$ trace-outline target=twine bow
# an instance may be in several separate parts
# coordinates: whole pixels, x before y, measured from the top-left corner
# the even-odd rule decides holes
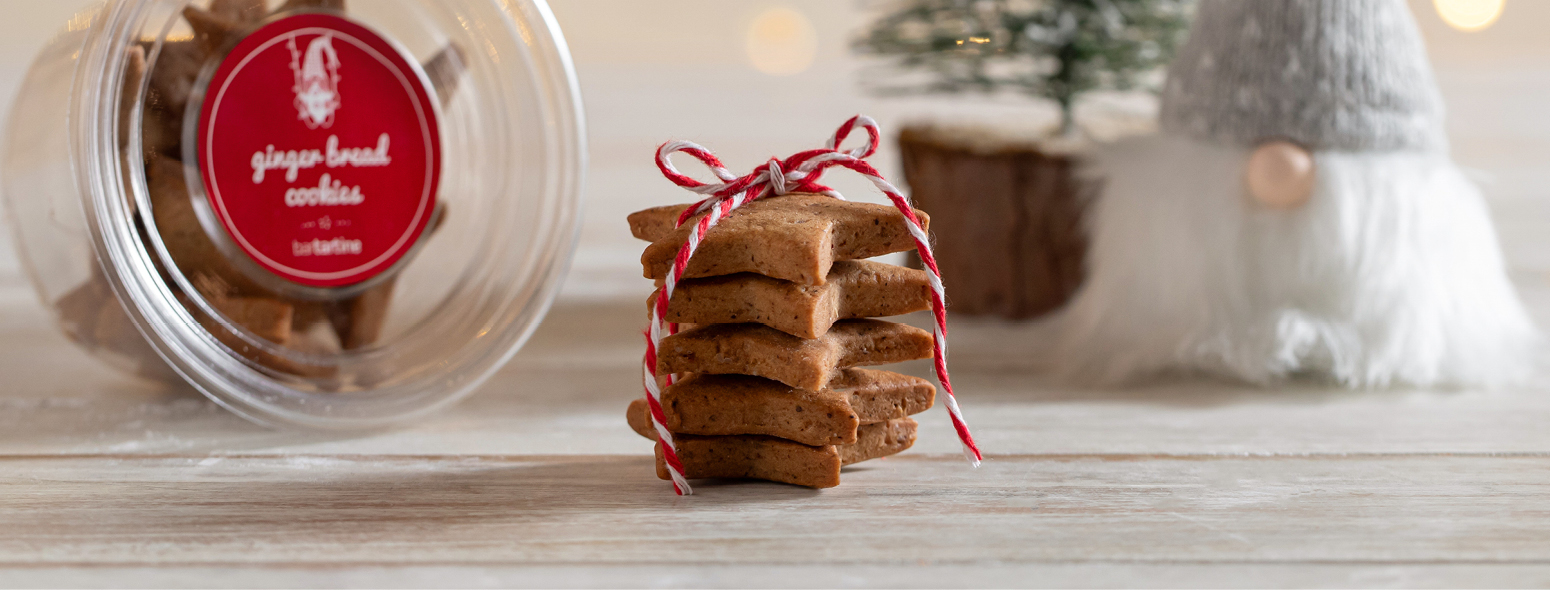
[[[680,226],[699,213],[705,213],[678,252],[653,305],[651,323],[646,334],[647,346],[643,364],[643,380],[653,424],[677,494],[691,494],[661,403],[662,387],[677,381],[671,374],[660,384],[654,371],[662,338],[677,332],[677,324],[665,322],[670,300],[691,259],[708,231],[739,206],[772,194],[815,193],[843,199],[838,192],[817,182],[826,169],[838,166],[858,172],[874,184],[903,215],[929,277],[934,325],[934,370],[945,394],[947,408],[967,459],[977,468],[982,458],[958,407],[947,369],[945,292],[928,236],[909,201],[865,160],[876,152],[880,134],[875,120],[859,115],[843,123],[822,149],[803,151],[783,160],[773,159],[751,173],[740,177],[729,171],[714,154],[696,143],[678,140],[665,143],[657,149],[656,162],[663,175],[678,186],[707,197],[685,210],[676,223]],[[722,183],[705,183],[681,173],[669,159],[669,155],[682,152],[704,163]],[[839,146],[858,125],[867,132],[868,140],[862,147],[842,152]]]

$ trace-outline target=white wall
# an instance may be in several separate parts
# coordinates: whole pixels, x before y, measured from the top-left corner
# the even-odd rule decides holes
[[[857,63],[846,51],[847,38],[865,21],[862,5],[854,1],[816,0],[767,1],[763,0],[554,0],[553,7],[573,48],[588,111],[593,163],[587,179],[587,219],[575,270],[566,288],[567,297],[644,293],[636,263],[641,245],[630,239],[623,218],[631,210],[685,200],[687,195],[663,181],[650,163],[653,147],[668,138],[690,138],[717,150],[732,168],[747,169],[772,156],[781,156],[819,144],[838,122],[859,111],[874,115],[890,130],[907,118],[958,113],[1037,120],[1052,116],[1044,106],[1004,101],[924,99],[882,100],[862,94],[854,82]],[[1490,197],[1542,212],[1550,226],[1550,201],[1542,188],[1550,185],[1550,123],[1550,35],[1550,1],[1510,0],[1502,22],[1481,33],[1452,32],[1431,11],[1430,0],[1411,0],[1429,42],[1452,113],[1450,127],[1459,161],[1494,175]],[[0,0],[0,95],[0,107],[6,110],[32,53],[83,3],[73,0]],[[811,68],[797,75],[773,76],[751,68],[744,47],[748,29],[757,13],[781,4],[807,15],[817,35],[818,55]],[[1550,269],[1550,233],[1519,222],[1503,230],[1512,257],[1518,264]],[[17,272],[7,232],[0,228],[0,280]],[[855,197],[870,194],[865,184],[836,175],[835,185]],[[875,158],[886,174],[895,172],[895,152],[886,150]]]

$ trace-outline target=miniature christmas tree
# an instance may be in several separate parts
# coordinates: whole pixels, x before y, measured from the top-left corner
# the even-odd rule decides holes
[[[899,137],[903,167],[915,201],[937,213],[938,228],[951,228],[936,251],[957,312],[1019,319],[1039,316],[1062,306],[1083,282],[1086,239],[1081,218],[1097,185],[1078,175],[1088,145],[1073,113],[1080,97],[1088,91],[1141,89],[1151,86],[1185,35],[1194,0],[892,0],[876,21],[854,41],[856,51],[883,62],[865,72],[864,84],[879,94],[962,93],[1010,93],[1051,101],[1060,107],[1059,138],[1017,132],[1017,122],[1001,120],[983,125],[925,123],[907,126]]]
[[[891,59],[889,64],[874,73],[881,79],[868,84],[884,94],[924,92],[938,93],[1014,91],[1055,102],[1061,109],[1061,134],[1075,133],[1074,107],[1080,94],[1095,90],[1128,90],[1145,85],[1147,76],[1169,61],[1187,29],[1191,0],[903,0],[878,20],[854,43],[859,53]]]

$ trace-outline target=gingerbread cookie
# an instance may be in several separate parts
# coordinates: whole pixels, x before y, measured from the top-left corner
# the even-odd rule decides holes
[[[674,292],[664,319],[669,322],[703,324],[755,322],[801,338],[817,338],[825,334],[836,321],[845,319],[894,316],[926,310],[930,307],[930,285],[924,271],[869,261],[837,261],[832,266],[824,285],[808,286],[749,273],[680,281]],[[647,305],[654,306],[658,294],[654,293]]]
[[[734,375],[693,375],[665,389],[662,400],[667,426],[670,432],[703,435],[756,434],[774,436],[812,445],[855,443],[859,426],[910,416],[928,410],[934,402],[935,388],[925,380],[892,372],[860,369],[847,369],[840,372],[827,388],[820,391],[796,389],[762,378]],[[647,438],[656,439],[645,398],[631,402],[626,416],[633,430]]]
[[[126,150],[129,145],[131,125],[134,120],[134,108],[148,67],[144,47],[135,44],[126,50],[126,62],[122,88],[119,99],[118,144],[120,150]],[[132,212],[135,206],[131,191],[125,191]]]
[[[914,249],[916,245],[903,215],[890,206],[845,201],[821,195],[793,194],[756,200],[734,211],[706,234],[682,278],[695,278],[749,272],[808,285],[823,285],[834,261],[862,259]],[[663,279],[693,228],[696,217],[651,243],[641,258],[646,278]],[[680,205],[675,208],[657,208],[632,214],[631,227],[657,232],[663,225],[659,218],[675,216],[690,205]],[[930,221],[923,212],[915,212],[924,226]]]
[[[195,6],[186,6],[182,14],[193,30],[195,41],[206,54],[214,53],[222,48],[240,32],[247,25],[242,21],[233,19],[208,11],[203,10]]]
[[[154,155],[146,162],[146,177],[152,203],[151,216],[166,248],[176,266],[196,284],[214,281],[224,285],[224,294],[244,296],[257,296],[269,293],[240,270],[218,248],[199,220],[187,188],[184,166],[179,160]]]
[[[683,435],[675,437],[676,452],[687,478],[742,478],[759,479],[814,488],[827,488],[838,486],[842,466],[898,453],[911,447],[916,437],[917,423],[908,417],[887,422],[863,426],[856,444],[811,446],[773,437],[748,435],[730,436],[705,436]],[[667,481],[670,477],[659,443],[656,453],[658,477]]]
[[[343,12],[347,9],[345,0],[287,0],[280,7],[276,9],[276,13],[292,10],[305,9],[315,9],[339,12]]]
[[[293,310],[291,305],[273,299],[253,297],[209,298],[211,305],[231,322],[251,332],[256,336],[280,345],[284,345],[290,342]]]
[[[266,0],[211,0],[209,7],[209,12],[216,17],[227,21],[246,24],[253,24],[264,19],[268,13]]]
[[[835,449],[839,452],[842,465],[850,465],[861,462],[893,455],[910,448],[916,440],[918,425],[916,420],[906,417],[863,426],[858,431],[858,441],[851,445],[837,445]]]
[[[909,325],[867,319],[840,321],[822,336],[814,339],[799,338],[759,324],[714,324],[697,326],[664,339],[658,351],[657,374],[695,373],[752,375],[774,380],[795,388],[817,390],[824,388],[838,368],[888,364],[932,357],[934,343],[931,333]]]

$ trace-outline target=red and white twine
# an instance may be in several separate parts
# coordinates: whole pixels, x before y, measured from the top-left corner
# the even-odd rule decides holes
[[[671,141],[659,147],[656,158],[658,169],[673,183],[706,198],[685,210],[676,223],[680,226],[695,215],[706,211],[678,252],[653,305],[643,365],[643,379],[653,424],[677,494],[691,494],[661,403],[662,388],[675,382],[671,374],[661,383],[654,372],[661,339],[676,332],[678,325],[663,321],[676,286],[707,232],[736,208],[765,196],[793,193],[816,193],[844,199],[837,191],[817,183],[825,169],[836,166],[859,172],[884,193],[908,221],[907,225],[928,274],[934,318],[934,370],[945,394],[950,418],[962,444],[965,457],[977,468],[982,458],[954,396],[946,364],[947,357],[945,292],[928,236],[909,201],[863,159],[875,154],[880,135],[876,121],[860,114],[843,123],[823,148],[801,152],[783,160],[772,159],[757,171],[739,178],[724,167],[717,157],[703,147],[689,141]],[[703,162],[722,183],[703,183],[676,170],[668,156],[679,151]],[[845,152],[838,148],[856,126],[866,129],[868,140],[864,146]]]

